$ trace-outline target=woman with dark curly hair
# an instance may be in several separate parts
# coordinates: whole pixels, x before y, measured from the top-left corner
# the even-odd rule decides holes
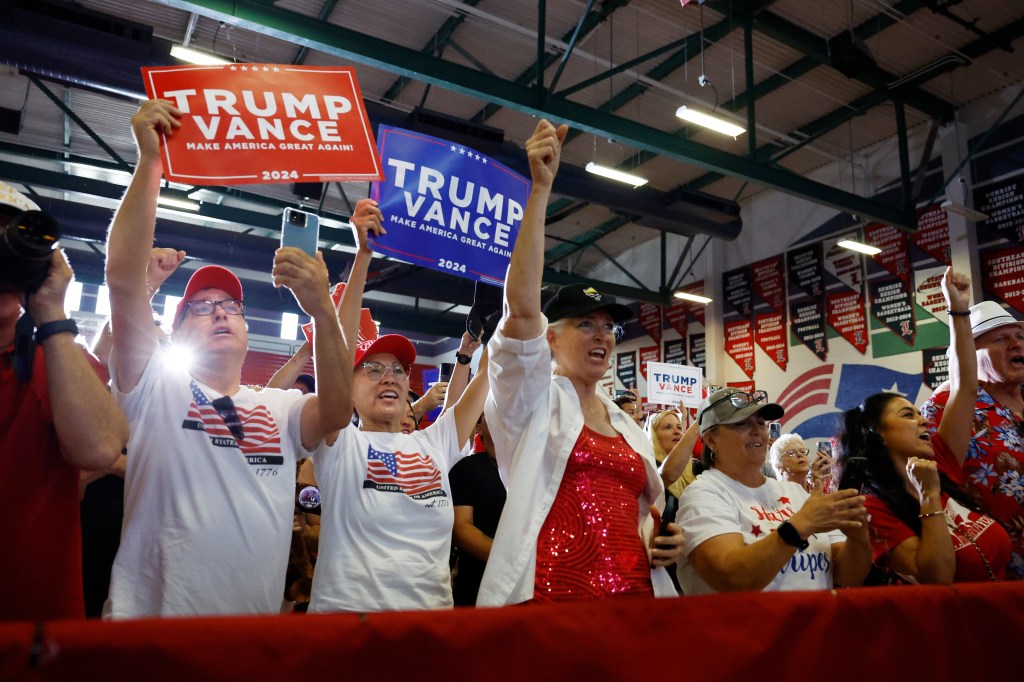
[[[934,435],[930,433],[929,424],[906,398],[892,392],[872,395],[857,408],[844,413],[840,430],[835,465],[841,488],[862,484],[869,513],[873,560],[881,569],[892,571],[909,582],[948,584],[953,582],[1003,580],[1011,551],[1008,533],[990,517],[980,512],[960,489],[964,477],[962,466],[969,442],[977,382],[977,371],[968,310],[970,281],[948,267],[942,282],[951,321],[950,374],[951,393],[945,416]]]

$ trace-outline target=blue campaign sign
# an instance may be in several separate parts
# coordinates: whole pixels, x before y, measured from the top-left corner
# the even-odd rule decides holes
[[[503,283],[530,189],[530,181],[498,162],[465,146],[411,131],[382,125],[378,131],[377,140],[387,180],[374,183],[370,195],[379,205],[388,234],[370,241],[375,252],[426,267],[499,286]]]

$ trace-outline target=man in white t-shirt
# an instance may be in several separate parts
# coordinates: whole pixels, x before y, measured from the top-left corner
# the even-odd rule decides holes
[[[474,430],[487,392],[486,359],[481,357],[479,372],[453,407],[445,410],[436,422],[424,430],[403,434],[400,426],[406,411],[410,370],[417,353],[407,338],[392,334],[355,344],[366,275],[372,254],[368,246],[369,234],[381,234],[383,219],[374,201],[364,200],[358,203],[352,225],[358,252],[338,310],[344,336],[353,341],[353,367],[348,376],[360,425],[344,427],[336,440],[327,439],[314,454],[314,469],[321,493],[321,523],[320,542],[309,611],[368,611],[451,608],[453,600],[448,566],[454,518],[448,474]]]
[[[110,365],[115,396],[127,415],[131,430],[127,459],[125,514],[121,545],[114,564],[105,616],[118,618],[177,615],[275,613],[281,606],[292,524],[295,466],[299,450],[311,450],[326,435],[351,419],[351,377],[340,370],[351,365],[351,355],[342,341],[321,255],[315,259],[296,249],[279,249],[274,259],[274,284],[291,290],[303,310],[313,318],[319,395],[304,396],[297,391],[266,390],[258,393],[240,386],[241,369],[248,347],[241,282],[230,271],[214,265],[201,268],[191,276],[173,324],[173,345],[191,352],[191,362],[172,361],[160,348],[145,283],[162,172],[159,134],[172,135],[182,114],[166,100],[145,101],[131,121],[139,150],[139,162],[108,236],[106,273],[111,302],[112,348]]]

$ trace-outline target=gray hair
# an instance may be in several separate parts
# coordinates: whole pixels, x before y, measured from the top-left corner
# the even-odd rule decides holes
[[[781,457],[782,453],[790,449],[797,448],[807,448],[806,444],[801,436],[796,433],[782,434],[773,444],[769,451],[770,463],[778,476],[781,468]]]

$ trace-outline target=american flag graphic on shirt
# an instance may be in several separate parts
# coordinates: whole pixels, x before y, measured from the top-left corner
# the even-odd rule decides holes
[[[206,431],[212,444],[218,447],[238,448],[246,455],[281,455],[280,433],[275,421],[267,408],[261,404],[251,409],[234,406],[244,430],[244,437],[241,442],[237,441],[209,399],[194,381],[189,382],[193,399],[182,425],[182,429]],[[252,462],[268,464],[279,463],[276,459],[268,461]]]
[[[367,477],[363,484],[363,488],[375,489],[384,492],[401,492],[416,500],[441,496],[446,497],[442,484],[441,473],[430,458],[418,453],[389,452],[377,450],[368,445],[368,456]]]

